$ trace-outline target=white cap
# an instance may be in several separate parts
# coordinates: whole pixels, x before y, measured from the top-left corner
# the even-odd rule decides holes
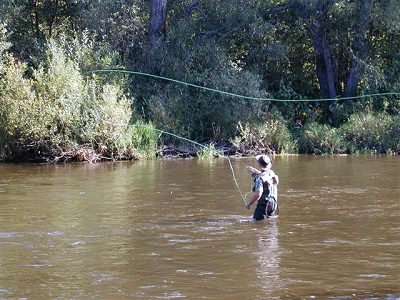
[[[261,161],[268,165],[268,164],[272,163],[272,162],[269,156],[267,155],[258,155],[257,154],[256,159],[258,162]]]

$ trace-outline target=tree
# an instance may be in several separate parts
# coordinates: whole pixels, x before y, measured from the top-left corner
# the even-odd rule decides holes
[[[234,51],[236,37],[240,37],[245,27],[247,16],[251,14],[252,10],[245,11],[248,6],[248,0],[233,0],[228,3],[224,0],[212,1],[179,1],[169,0],[168,5],[168,22],[174,26],[168,27],[168,33],[163,39],[160,46],[154,52],[151,57],[152,61],[156,62],[156,72],[164,76],[199,85],[237,93],[261,97],[266,96],[265,90],[261,88],[262,77],[248,70],[241,70],[233,56],[240,51]],[[238,120],[245,122],[260,115],[260,108],[268,106],[268,102],[250,101],[172,83],[145,78],[136,77],[132,85],[136,103],[137,113],[150,119],[159,127],[190,138],[201,139],[211,139],[229,138],[234,134]]]
[[[75,0],[22,0],[18,1],[8,0],[3,0],[0,6],[0,12],[7,21],[9,28],[12,28],[10,36],[10,40],[13,45],[13,51],[21,59],[27,59],[37,65],[37,59],[43,52],[44,41],[55,36],[65,33],[72,29],[76,17],[80,8],[79,2]]]
[[[328,13],[335,1],[331,0],[318,0],[314,3],[309,4],[300,0],[278,5],[272,9],[272,12],[278,12],[289,9],[294,9],[298,15],[302,17],[308,25],[315,55],[315,59],[316,71],[319,82],[321,96],[324,98],[336,98],[335,74],[335,70],[332,55],[331,45],[328,39],[328,32],[329,26]]]
[[[167,0],[151,0],[151,14],[149,27],[148,42],[148,46],[146,58],[146,63],[149,70],[153,71],[156,63],[154,59],[154,52],[161,47],[166,36],[166,24],[167,4]]]
[[[341,26],[341,33],[336,33],[344,36],[335,36],[330,32],[332,28],[338,29],[333,26],[332,14],[332,10],[335,5],[337,6],[344,1],[336,0],[318,0],[313,3],[306,0],[297,0],[277,5],[270,10],[275,13],[291,9],[296,11],[297,15],[304,19],[308,27],[315,55],[315,66],[320,88],[320,93],[323,98],[336,98],[338,93],[347,96],[352,96],[356,95],[362,71],[362,65],[360,62],[365,52],[366,42],[366,37],[371,17],[373,5],[373,0],[357,0],[355,8],[358,12],[356,20],[352,26],[347,23],[334,25]],[[346,32],[353,35],[352,45],[350,55],[346,60],[350,62],[347,78],[339,78],[336,67],[339,59],[335,59],[332,48],[341,45],[345,45],[347,40]],[[352,8],[348,3],[342,3],[344,8],[348,10]],[[346,90],[342,91],[340,87],[344,85]]]
[[[109,44],[110,48],[117,52],[120,58],[119,64],[129,67],[140,65],[140,69],[144,63],[144,55],[147,44],[146,40],[149,23],[150,7],[147,0],[105,0],[97,1],[87,0],[87,3],[80,8],[79,15],[74,27],[78,31],[82,31],[87,30],[92,33],[95,33],[96,41]]]
[[[8,41],[8,33],[5,24],[0,23],[0,78],[3,74],[3,54],[11,45]]]
[[[368,28],[370,22],[373,0],[364,0],[358,2],[358,21],[356,24],[353,43],[352,48],[352,52],[351,65],[348,76],[344,93],[344,97],[352,96],[356,95],[361,73],[363,68],[359,60],[362,60],[365,53],[365,47],[366,35]]]

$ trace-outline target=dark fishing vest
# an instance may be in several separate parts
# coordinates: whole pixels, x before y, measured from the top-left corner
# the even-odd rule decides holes
[[[279,210],[277,200],[272,196],[270,196],[270,191],[268,183],[263,180],[259,175],[260,178],[263,183],[263,192],[258,202],[257,207],[258,208],[264,210],[265,210],[265,214],[267,217],[279,215]],[[253,191],[254,193],[255,191],[255,186],[254,184]],[[254,180],[255,183],[257,177]]]
[[[263,192],[260,198],[261,199],[265,199],[269,196],[270,192],[268,183],[263,180],[261,176],[256,176],[254,179],[254,185],[252,191],[255,192],[255,184],[257,177],[259,177],[263,183]]]

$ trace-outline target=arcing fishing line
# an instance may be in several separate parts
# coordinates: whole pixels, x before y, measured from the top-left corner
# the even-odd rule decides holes
[[[154,128],[154,130],[163,134],[169,135],[177,138],[191,143],[199,146],[203,148],[208,148],[208,147],[192,140],[185,138],[169,132],[162,130]],[[243,201],[244,201],[246,205],[247,203],[246,199],[241,190],[237,181],[232,164],[231,163],[229,156],[222,155],[222,157],[227,158],[229,163],[233,178],[233,179],[238,190],[240,194]],[[139,126],[141,125],[137,125],[135,126]]]
[[[160,132],[161,134],[165,134],[175,137],[179,139],[181,139],[194,144],[199,146],[203,148],[207,148],[207,146],[205,146],[192,140],[182,137],[179,136],[172,133],[166,132],[166,131],[154,128],[154,130]]]
[[[132,74],[154,78],[168,81],[183,85],[205,90],[218,93],[229,96],[236,97],[244,99],[262,101],[287,102],[317,102],[328,101],[347,100],[370,97],[379,96],[396,96],[400,95],[400,92],[395,92],[379,93],[356,96],[339,98],[319,99],[278,99],[272,98],[252,97],[224,91],[212,88],[202,86],[178,80],[166,77],[143,72],[125,70],[121,69],[98,69],[89,71],[87,72],[91,73],[102,73],[111,72]],[[203,148],[208,148],[201,144],[189,139],[167,132],[163,130],[154,129],[162,134],[166,134],[189,142],[199,146]],[[235,175],[229,156],[225,157],[223,154],[223,158],[227,158],[231,169],[234,181],[237,187],[244,202],[247,204],[246,198],[248,194],[244,196],[240,189],[237,181]]]
[[[160,79],[176,83],[183,85],[205,90],[222,94],[229,96],[236,97],[244,99],[262,101],[285,102],[317,102],[328,101],[349,100],[361,98],[369,98],[377,96],[392,96],[399,95],[400,97],[400,92],[394,92],[380,93],[370,94],[348,97],[329,98],[307,99],[278,99],[272,98],[254,97],[242,95],[230,92],[228,92],[212,88],[202,86],[178,80],[162,76],[160,76],[143,72],[125,70],[121,69],[95,69],[87,72],[94,73],[102,73],[111,72],[132,74]]]
[[[229,156],[227,156],[228,161],[232,172],[233,178],[238,190],[239,191],[243,201],[244,201],[246,205],[247,203],[246,198],[241,191],[237,181],[235,175],[232,164],[231,163]],[[223,157],[225,157],[224,155]]]

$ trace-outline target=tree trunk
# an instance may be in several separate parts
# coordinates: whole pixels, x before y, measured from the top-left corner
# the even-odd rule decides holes
[[[316,66],[317,76],[319,81],[321,94],[322,98],[336,98],[335,69],[331,49],[327,37],[328,30],[327,13],[333,1],[330,2],[319,0],[316,6],[314,14],[308,19],[308,21],[310,28],[312,41],[316,58]]]
[[[154,71],[156,63],[154,56],[155,50],[161,47],[166,35],[166,16],[167,0],[152,0],[151,3],[152,6],[148,39],[148,47],[146,55],[146,61],[147,67],[149,71]]]
[[[316,70],[319,83],[321,96],[324,98],[336,98],[337,93],[336,90],[337,84],[335,68],[331,48],[327,38],[329,26],[327,13],[334,3],[335,5],[335,0],[317,0],[311,7],[300,1],[294,0],[284,3],[282,3],[272,8],[271,12],[275,13],[289,9],[294,9],[305,19],[309,26],[315,55]]]
[[[354,38],[352,47],[353,55],[344,93],[345,97],[355,96],[357,94],[357,90],[362,70],[362,66],[359,62],[359,59],[361,59],[365,50],[365,36],[370,22],[373,0],[360,0],[359,3],[360,7],[359,8],[358,24],[356,25]]]
[[[312,33],[312,39],[315,55],[316,53],[316,69],[320,87],[321,95],[324,98],[336,98],[335,79],[334,64],[333,63],[332,54],[328,43],[325,38],[320,31]]]

